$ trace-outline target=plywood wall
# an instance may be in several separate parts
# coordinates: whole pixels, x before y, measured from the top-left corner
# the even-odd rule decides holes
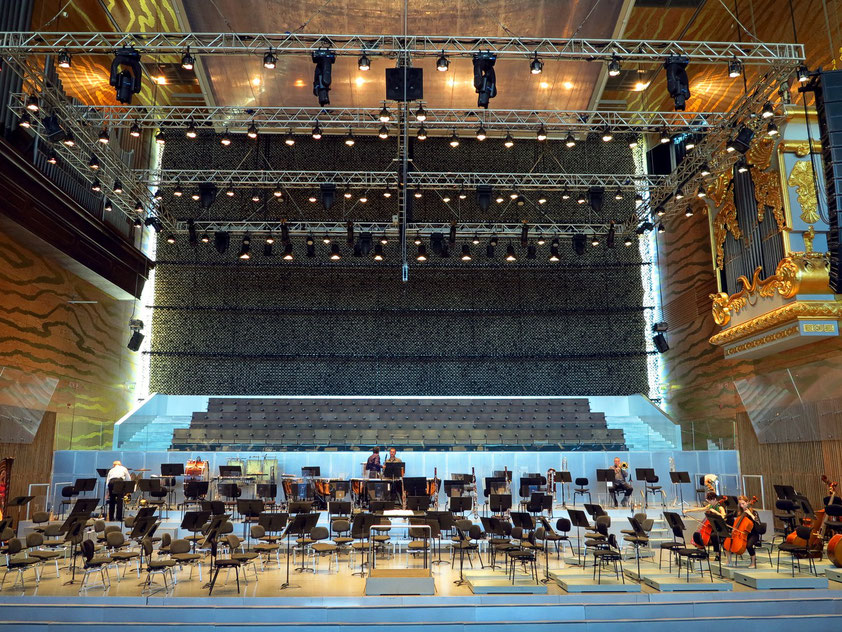
[[[53,455],[53,443],[56,423],[56,414],[48,411],[43,418],[32,444],[17,444],[0,442],[0,458],[13,457],[14,461],[11,473],[11,484],[9,499],[19,496],[29,495],[29,485],[35,483],[49,483],[51,479],[51,474]],[[44,498],[46,487],[33,488],[33,495],[37,496],[33,503],[32,510],[41,510],[45,508]],[[10,514],[16,518],[16,509]]]

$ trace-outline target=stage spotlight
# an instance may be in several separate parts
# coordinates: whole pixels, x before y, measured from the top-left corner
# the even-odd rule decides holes
[[[238,254],[238,258],[242,260],[246,260],[250,259],[250,238],[248,234],[243,237],[240,250]]]
[[[665,59],[664,66],[667,76],[667,89],[671,97],[674,101],[674,109],[677,111],[684,111],[685,107],[686,99],[690,98],[689,82],[686,70],[686,68],[689,63],[689,58],[681,56],[670,56]]]
[[[193,139],[197,138],[197,131],[194,122],[191,120],[184,135],[188,138]]]
[[[90,186],[91,190],[95,192],[100,192],[102,188],[99,179],[95,178],[92,182]]]
[[[689,218],[690,217],[692,217],[694,213],[692,208],[689,206],[688,206],[685,212],[685,216]]]
[[[568,148],[573,148],[576,144],[575,138],[574,137],[572,133],[568,133],[567,137],[565,141],[565,146]]]
[[[277,58],[273,53],[271,48],[264,54],[263,61],[263,66],[267,69],[275,69],[277,62]]]
[[[254,122],[252,121],[249,126],[247,131],[247,135],[249,138],[256,139],[258,135],[257,127],[256,126]]]
[[[108,144],[110,140],[110,136],[108,128],[103,128],[98,135],[98,142],[104,145]]]
[[[442,197],[442,201],[447,204],[448,203],[451,201],[451,198],[449,194],[445,193]]]
[[[388,109],[385,104],[384,104],[379,114],[379,120],[384,123],[389,122],[391,117]]]
[[[23,128],[27,129],[31,128],[31,115],[27,112],[23,112],[20,117],[19,122],[19,126]]]
[[[437,60],[436,66],[438,71],[444,72],[448,70],[450,63],[449,59],[445,56],[443,52],[442,53]]]
[[[365,193],[360,196],[359,201],[361,203],[367,203],[368,199],[366,194]]]
[[[658,205],[654,211],[656,216],[660,218],[664,216],[666,211],[665,212],[665,208],[661,205]]]
[[[159,130],[156,134],[155,138],[155,142],[160,145],[164,145],[166,142],[166,138],[164,133],[163,130]]]
[[[611,128],[605,127],[602,132],[602,136],[601,137],[604,143],[605,142],[609,142],[614,139],[613,138],[613,134],[610,129]]]
[[[143,226],[143,222],[140,217],[135,217],[131,225],[135,228],[142,228]]]
[[[181,63],[181,67],[186,70],[193,70],[195,62],[194,57],[190,53],[189,45],[182,57]]]
[[[104,210],[108,212],[110,212],[113,210],[113,206],[112,202],[108,199],[106,198],[104,202]]]
[[[554,239],[550,249],[550,254],[548,258],[548,262],[556,263],[560,261],[560,257],[558,243],[558,239]]]
[[[634,200],[635,206],[640,206],[643,202],[643,198],[639,193],[635,193]]]
[[[129,132],[132,137],[136,138],[140,137],[141,133],[141,131],[140,126],[136,123],[138,122],[133,122],[130,128],[130,132]]]
[[[455,131],[453,131],[449,144],[452,148],[455,148],[459,146],[460,142],[458,137]]]
[[[72,62],[70,53],[66,50],[62,50],[57,57],[57,63],[58,67],[65,69],[70,68]]]
[[[199,192],[200,203],[203,209],[209,209],[215,201],[218,190],[215,184],[207,182],[203,183],[199,183]]]
[[[597,234],[595,233],[592,238],[591,240],[591,244],[594,248],[595,247],[599,246],[599,239]]]
[[[348,147],[352,147],[355,143],[355,139],[351,130],[349,129],[348,133],[344,141],[344,142]]]
[[[200,193],[198,191],[194,191],[191,195],[190,197],[195,201],[199,201],[201,196],[200,197]]]
[[[293,249],[293,245],[291,242],[287,242],[284,248],[283,260],[290,261],[294,259]]]
[[[517,260],[514,248],[510,243],[506,249],[505,261],[509,262],[513,262]]]
[[[116,100],[126,105],[131,103],[133,95],[140,92],[142,85],[142,72],[139,53],[132,48],[121,48],[116,53],[110,69],[109,84],[116,89]]]
[[[361,71],[368,71],[370,68],[370,60],[364,52],[358,59],[358,69]]]
[[[491,235],[490,239],[489,240],[489,245],[496,248],[498,244],[498,237],[495,235]]]
[[[584,234],[578,233],[573,235],[572,242],[572,246],[575,253],[580,256],[584,255],[586,238]]]
[[[383,248],[382,244],[378,243],[379,244],[375,244],[372,258],[376,261],[383,261],[384,259]]]
[[[385,198],[391,198],[393,194],[391,190],[390,189],[386,189],[385,191],[384,189],[383,196]]]
[[[675,198],[676,200],[680,200],[684,198],[685,197],[683,191],[684,190],[680,187],[676,190],[675,194]]]
[[[317,97],[320,107],[330,104],[329,95],[331,82],[332,66],[335,60],[335,54],[328,50],[321,49],[312,54],[312,60],[315,65],[313,85],[313,93]]]
[[[417,140],[422,141],[426,140],[428,136],[425,127],[422,125],[418,130],[417,134],[416,135]]]
[[[235,191],[232,186],[228,186],[225,191],[226,196],[230,197],[234,197],[235,195]]]
[[[461,257],[460,257],[462,261],[471,261],[472,257],[470,252],[470,248],[468,244],[463,244],[461,248]]]
[[[561,196],[562,200],[569,200],[571,196],[570,192],[566,187],[562,192]]]
[[[52,165],[56,165],[58,161],[57,154],[51,149],[48,153],[47,162]]]
[[[540,206],[541,205],[545,204],[547,201],[547,196],[544,192],[540,192],[537,197],[537,202]]]
[[[537,133],[536,137],[538,141],[545,141],[547,137],[547,133],[545,128],[543,124],[541,124],[537,132]]]
[[[322,131],[318,122],[317,120],[312,130],[312,138],[316,140],[320,140],[322,137]]]
[[[668,129],[664,127],[660,130],[659,142],[662,144],[666,144],[670,142],[671,138]]]
[[[696,145],[695,139],[693,135],[689,135],[685,138],[684,143],[685,149],[688,151],[693,149]]]
[[[477,204],[482,211],[487,211],[490,205],[492,191],[492,187],[489,185],[478,185],[476,189],[476,198]]]
[[[638,141],[637,136],[633,137],[629,140],[628,145],[630,149],[634,149],[638,147]]]
[[[458,198],[461,200],[465,200],[467,197],[467,195],[463,188],[459,190]]]
[[[414,192],[414,196],[416,199],[420,199],[422,196],[422,192],[420,188],[416,187],[415,191]]]
[[[65,146],[72,148],[76,145],[74,136],[73,136],[72,132],[68,131],[64,133],[64,138],[62,141]]]
[[[157,188],[153,194],[153,198],[154,200],[159,201],[163,199],[163,194],[160,188]]]
[[[210,242],[210,237],[206,231],[205,233],[203,233],[200,239],[201,243],[206,244]]]
[[[631,238],[630,236],[626,236],[624,239],[624,244],[626,247],[630,247],[632,244],[633,243]]]
[[[507,134],[504,141],[504,145],[506,148],[510,148],[514,146],[514,142],[513,138],[510,133],[507,132]]]
[[[483,141],[487,138],[486,132],[484,127],[481,122],[476,132],[476,139],[479,141]]]
[[[766,134],[767,132],[767,136],[773,137],[779,134],[779,131],[777,126],[774,122],[770,121],[768,124]]]
[[[806,83],[809,79],[809,69],[804,65],[800,65],[797,70],[796,74],[797,80],[801,83]]]
[[[389,135],[388,129],[386,125],[385,124],[380,127],[378,134],[378,137],[382,139],[388,139]]]
[[[478,245],[480,242],[478,235],[475,233],[471,241],[472,244],[474,245]]]
[[[490,99],[496,97],[497,93],[496,82],[496,78],[494,67],[496,60],[496,55],[489,52],[480,52],[473,55],[474,84],[475,90],[478,95],[477,106],[487,109],[489,105]]]
[[[739,77],[742,73],[743,68],[742,63],[738,58],[735,57],[728,61],[728,73],[730,78],[734,78]]]
[[[536,51],[533,58],[530,63],[530,70],[531,74],[541,74],[543,67],[543,62],[538,56]]]
[[[744,159],[740,159],[737,164],[737,169],[738,173],[745,173],[749,171],[749,168],[747,164]]]
[[[232,141],[227,129],[226,129],[224,133],[221,135],[220,140],[220,144],[224,146],[228,146],[230,145]]]
[[[615,200],[619,201],[623,199],[623,195],[622,190],[618,187],[615,192],[614,197]]]
[[[761,117],[765,119],[770,118],[774,116],[774,108],[770,101],[766,101],[762,109]]]
[[[144,211],[144,209],[142,204],[139,200],[135,202],[134,210],[139,213]]]
[[[350,191],[346,191],[342,194],[345,199],[349,199],[352,197],[352,193]]]
[[[122,194],[124,189],[119,179],[115,179],[112,189],[115,194]]]
[[[754,133],[751,129],[746,126],[742,126],[737,135],[731,143],[736,150],[743,154],[745,154],[750,148]]]
[[[341,254],[339,245],[334,242],[331,246],[331,251],[330,260],[337,261],[341,259]]]
[[[663,224],[661,223],[660,222],[657,228],[657,232],[660,234],[662,234],[666,232],[666,230]]]
[[[423,262],[427,261],[427,249],[425,244],[421,243],[417,248],[416,261]]]
[[[136,352],[140,349],[144,336],[141,332],[144,325],[142,320],[136,319],[131,319],[129,322],[129,326],[131,333],[130,339],[127,345],[127,348],[132,351]]]
[[[504,198],[502,195],[498,194],[495,199],[495,201],[499,204],[504,202]]]
[[[730,153],[734,152],[736,148],[732,140],[729,140],[726,146],[726,150],[729,154]]]
[[[700,185],[697,192],[697,197],[699,198],[703,198],[707,196],[706,191],[704,185]]]
[[[171,244],[175,244],[176,242],[176,238],[174,234],[169,234],[166,239],[167,243]]]
[[[611,59],[608,65],[608,76],[615,77],[619,75],[621,71],[621,66],[620,61],[617,55],[613,54]]]
[[[415,114],[416,120],[420,122],[424,122],[427,118],[427,114],[423,106],[423,104],[419,104],[419,106]]]
[[[265,241],[266,241],[267,244],[274,244],[275,240],[272,233],[270,232]]]
[[[66,138],[67,134],[60,124],[56,115],[52,114],[52,115],[45,117],[42,122],[46,139],[51,143],[63,142]],[[23,127],[28,127],[32,121],[31,116],[28,112],[24,112],[20,120],[28,123]]]
[[[34,94],[30,94],[27,99],[25,105],[26,109],[31,112],[35,113],[39,112],[40,108],[39,101],[38,97]]]
[[[306,256],[309,258],[313,258],[316,256],[315,243],[314,237],[312,235],[308,235],[305,242],[306,244]]]
[[[380,244],[384,245],[388,244],[388,238],[386,234],[384,232],[383,235],[380,237],[379,242]]]
[[[294,146],[295,143],[295,139],[292,133],[292,131],[290,131],[290,133],[284,136],[284,143],[288,146]]]
[[[588,189],[588,201],[590,206],[597,212],[601,212],[604,204],[604,189],[601,187],[592,187]]]
[[[99,169],[100,168],[100,164],[98,159],[96,155],[92,153],[88,163],[89,168],[95,171]]]

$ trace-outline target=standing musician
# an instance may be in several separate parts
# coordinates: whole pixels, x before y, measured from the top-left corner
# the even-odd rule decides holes
[[[368,478],[378,478],[382,469],[379,453],[379,447],[375,447],[372,449],[372,453],[368,458],[365,467],[365,473]]]
[[[706,495],[706,504],[700,507],[691,508],[686,510],[686,512],[702,511],[706,514],[716,515],[720,517],[724,520],[726,516],[726,511],[715,491],[708,491]],[[710,538],[710,542],[717,555],[716,559],[719,559],[720,544],[719,539],[716,533],[711,533]],[[693,541],[699,548],[704,548],[705,546],[701,538],[701,534],[697,531],[693,535]]]
[[[613,490],[614,506],[617,507],[617,493],[623,492],[624,496],[622,500],[622,506],[627,506],[629,498],[633,492],[633,488],[629,480],[630,476],[627,469],[623,469],[620,457],[615,457],[613,465],[611,469],[614,475],[613,486]]]
[[[116,521],[122,521],[123,517],[123,497],[115,494],[112,490],[112,481],[119,480],[130,481],[131,477],[128,469],[122,465],[121,461],[115,460],[112,467],[108,472],[106,478],[106,484],[108,491],[108,521],[115,521],[115,508],[116,510]]]
[[[402,481],[400,478],[396,478],[391,481],[390,486],[392,499],[402,503],[402,507],[405,503]],[[399,464],[404,462],[396,456],[396,448],[393,447],[389,449],[389,455],[385,462],[386,464],[393,463]]]
[[[401,459],[396,456],[396,448],[393,447],[389,449],[389,455],[385,462],[388,463],[404,463]]]
[[[755,546],[759,539],[759,534],[758,530],[760,521],[758,515],[750,505],[750,501],[745,495],[740,495],[738,498],[739,509],[734,519],[735,524],[744,516],[750,519],[752,523],[751,531],[747,535],[747,543],[746,550],[750,557],[750,564],[748,568],[756,568],[756,555]],[[729,552],[728,564],[731,565],[731,553]]]

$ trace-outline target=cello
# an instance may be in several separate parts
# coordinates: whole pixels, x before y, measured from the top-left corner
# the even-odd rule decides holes
[[[825,510],[823,509],[815,512],[815,519],[810,522],[810,534],[808,539],[798,537],[797,532],[790,533],[786,538],[786,542],[794,544],[798,546],[806,547],[812,552],[811,557],[821,558],[825,527],[824,522]],[[832,503],[835,496],[836,487],[838,486],[838,482],[831,482],[826,475],[822,475],[821,480],[827,486],[830,497],[829,503]]]
[[[724,550],[737,555],[742,555],[746,551],[749,535],[753,529],[754,525],[754,521],[746,511],[738,518],[737,518],[732,526],[732,535],[724,540],[723,545]],[[755,495],[748,501],[748,508],[756,503],[758,499]]]

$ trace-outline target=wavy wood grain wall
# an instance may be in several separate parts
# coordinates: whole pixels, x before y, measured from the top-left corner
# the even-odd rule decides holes
[[[113,425],[129,408],[132,402],[135,370],[139,357],[126,349],[132,302],[119,302],[53,262],[20,245],[8,235],[0,232],[0,365],[59,379],[49,407],[56,415],[55,449],[81,449],[110,448]],[[69,300],[90,300],[96,304],[70,304]]]

